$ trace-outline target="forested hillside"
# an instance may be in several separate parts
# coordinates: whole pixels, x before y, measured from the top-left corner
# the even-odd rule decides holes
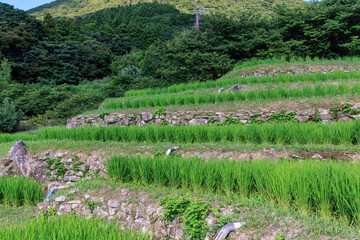
[[[96,0],[57,0],[47,4],[45,4],[27,11],[38,18],[42,18],[47,12],[57,17],[75,17],[84,15],[104,9],[121,6],[126,6],[141,3],[152,3],[156,2],[164,4],[169,4],[174,6],[182,12],[188,13],[192,13],[192,10],[197,6],[206,6],[211,13],[216,14],[223,13],[229,16],[235,16],[240,12],[248,11],[247,12],[261,13],[261,15],[267,15],[273,13],[274,7],[278,4],[283,4],[290,7],[294,7],[305,4],[305,2],[301,0],[290,0],[286,1],[282,0],[273,0],[269,1],[265,0],[223,0],[219,1],[203,0],[192,1],[188,0],[108,0],[104,1]]]
[[[195,81],[203,81],[217,79],[233,68],[234,63],[252,58],[286,57],[333,58],[347,56],[357,56],[360,52],[359,44],[360,28],[360,5],[358,0],[327,0],[320,2],[310,3],[300,7],[277,6],[272,16],[262,17],[261,14],[240,13],[235,17],[221,15],[203,15],[199,32],[193,29],[194,15],[181,12],[172,5],[153,3],[145,3],[102,10],[76,19],[62,18],[55,18],[49,14],[39,20],[23,11],[17,10],[6,4],[0,4],[0,54],[2,61],[0,76],[1,84],[0,101],[8,99],[19,107],[26,118],[42,124],[63,123],[67,118],[89,109],[97,108],[104,99],[110,97],[121,97],[126,90],[141,89],[151,87],[164,87],[174,84]]]

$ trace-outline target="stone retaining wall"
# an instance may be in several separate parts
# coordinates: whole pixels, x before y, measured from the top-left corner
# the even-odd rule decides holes
[[[280,113],[272,111],[256,111],[240,110],[236,112],[218,112],[204,111],[200,112],[190,111],[184,111],[170,112],[166,111],[160,114],[156,114],[156,112],[143,112],[139,114],[126,114],[117,112],[113,113],[96,113],[84,115],[80,115],[67,120],[67,128],[94,126],[140,126],[138,127],[149,125],[204,125],[221,124],[230,121],[237,121],[245,124],[249,124],[258,121],[270,121],[282,114],[284,114],[301,122],[314,121],[321,121],[326,122],[350,120],[359,118],[360,115],[349,114],[341,109],[336,111],[330,109],[320,108],[318,109],[312,108],[310,109],[302,110],[295,112],[288,112]],[[350,108],[358,110],[360,105],[357,104]]]

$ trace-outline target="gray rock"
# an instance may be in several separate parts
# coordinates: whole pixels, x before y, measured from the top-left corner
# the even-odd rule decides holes
[[[72,204],[71,207],[73,209],[77,209],[79,206],[79,204]]]
[[[114,123],[121,121],[121,120],[118,116],[113,114],[108,114],[110,115],[105,115],[104,118],[105,123],[113,124]]]
[[[116,215],[117,218],[122,221],[122,220],[126,219],[127,215],[125,212],[118,212]]]
[[[110,215],[109,214],[106,210],[101,207],[97,207],[94,211],[93,214],[99,216],[101,218],[106,218]]]
[[[130,120],[127,118],[123,118],[121,122],[122,125],[126,126],[130,125]]]
[[[356,119],[360,119],[360,114],[358,115],[350,115],[351,118]]]
[[[312,159],[323,159],[323,158],[320,154],[316,154],[312,156]]]
[[[58,196],[60,197],[55,198],[55,202],[59,203],[64,202],[68,199],[66,196]]]
[[[81,204],[81,201],[79,200],[71,200],[73,201],[68,201],[68,204]]]
[[[108,206],[111,208],[118,208],[120,205],[117,201],[109,200],[108,201]]]
[[[61,205],[58,210],[58,213],[56,214],[60,215],[70,213],[72,209],[72,206],[67,204],[63,205]]]
[[[146,122],[142,120],[138,122],[137,125],[138,127],[142,127],[146,125]]]
[[[77,189],[72,189],[72,190],[67,193],[69,194],[73,194],[79,192],[79,188],[75,188]]]
[[[142,115],[142,119],[147,122],[152,120],[153,118],[151,113],[147,112],[140,114]]]
[[[32,158],[31,154],[27,151],[25,147],[25,143],[22,141],[17,141],[12,147],[9,152],[9,159],[14,162],[13,163],[18,171],[20,171],[20,174],[25,176],[26,177],[31,177],[37,180],[42,181],[46,179],[45,172],[47,164],[44,164],[44,162],[38,161]],[[0,173],[1,174],[2,170]]]
[[[117,210],[116,208],[109,208],[109,214],[110,216],[114,216],[116,214]]]
[[[71,176],[75,175],[75,172],[72,170],[68,170],[70,171],[66,171],[65,176]]]
[[[0,177],[9,176],[13,176],[17,174],[18,174],[18,170],[16,168],[12,163],[11,165],[1,168],[0,169]]]
[[[79,180],[80,178],[76,176],[64,176],[64,181],[67,182],[75,182]]]
[[[311,118],[309,116],[297,115],[295,115],[294,118],[299,121],[302,122],[306,122]]]
[[[324,122],[329,122],[334,121],[334,119],[332,115],[330,114],[326,114],[328,115],[320,115],[320,119]]]
[[[226,91],[231,92],[233,92],[238,91],[243,89],[244,87],[238,84],[237,84],[232,87],[226,90]]]
[[[199,125],[208,124],[208,120],[204,119],[193,119],[189,121],[189,125]]]

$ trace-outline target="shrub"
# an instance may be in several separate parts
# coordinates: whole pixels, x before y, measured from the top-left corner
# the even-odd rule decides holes
[[[21,110],[17,109],[16,105],[7,98],[3,101],[3,105],[0,108],[0,132],[7,133],[11,133],[17,131],[19,127],[20,123],[20,122],[23,118],[23,113]]]

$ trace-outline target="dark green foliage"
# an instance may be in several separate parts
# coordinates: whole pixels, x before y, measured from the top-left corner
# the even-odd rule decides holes
[[[266,16],[246,10],[237,12],[235,16],[227,10],[232,17],[219,14],[203,15],[200,31],[189,30],[193,27],[194,15],[181,12],[174,7],[166,4],[147,3],[111,8],[75,19],[63,18],[55,18],[46,13],[42,22],[6,4],[0,4],[0,55],[9,59],[12,70],[12,80],[4,86],[4,81],[0,81],[0,101],[9,96],[23,111],[27,117],[38,117],[32,122],[40,124],[55,124],[64,123],[64,119],[77,114],[82,111],[97,107],[100,101],[108,97],[122,97],[127,90],[163,87],[179,83],[207,81],[218,78],[231,69],[234,62],[255,57],[259,58],[280,57],[290,60],[300,57],[314,58],[319,57],[329,58],[345,56],[356,56],[359,52],[359,38],[360,6],[358,0],[327,0],[319,2],[306,3],[294,6],[284,4],[274,7],[276,2],[264,3],[265,8],[272,8],[273,14]],[[71,91],[66,87],[54,88],[62,84],[79,85],[85,80],[90,82],[106,77],[98,89],[73,88]],[[173,0],[168,2],[188,11],[191,5]],[[69,9],[85,2],[65,1],[70,4]],[[170,93],[177,92],[178,88],[169,88]],[[55,7],[64,2],[50,4]],[[321,91],[314,92],[315,96],[320,95]],[[237,3],[235,8],[244,9]],[[246,83],[255,79],[245,79]]]
[[[193,200],[193,201],[188,207],[184,213],[183,218],[184,224],[188,231],[188,236],[195,239],[204,239],[206,236],[206,231],[208,227],[207,222],[206,224],[205,219],[208,214],[210,210],[210,204],[204,201],[196,199]]]
[[[282,123],[294,121],[296,122],[297,120],[293,118],[296,114],[297,113],[293,112],[286,113],[286,111],[284,110],[278,113],[274,114],[273,114],[267,118],[267,121],[270,123]]]
[[[240,120],[238,119],[233,118],[231,115],[230,116],[226,116],[224,124],[226,125],[235,124],[239,124],[240,122]]]
[[[98,202],[91,201],[90,199],[85,199],[84,203],[89,209],[93,214],[93,210],[94,211],[96,207],[101,206],[101,202],[100,201]]]
[[[34,43],[43,37],[43,28],[41,22],[37,20],[33,17],[20,10],[14,8],[8,4],[0,3],[0,52],[7,55],[18,56],[19,51],[20,52],[29,50]]]
[[[183,196],[176,196],[167,196],[161,199],[159,203],[163,208],[164,215],[163,219],[170,223],[177,217],[183,220],[184,223],[187,230],[187,234],[188,238],[195,239],[204,239],[206,235],[206,231],[208,227],[206,222],[204,221],[210,210],[210,204],[200,200],[196,199],[192,199],[189,195]]]
[[[48,206],[48,208],[44,210],[41,211],[40,214],[41,217],[46,218],[52,217],[57,215],[57,210],[58,210],[56,206]]]
[[[61,163],[61,158],[57,158],[57,160],[56,158],[53,165],[54,169],[55,170],[57,175],[63,177],[65,174],[67,170],[64,165],[65,164]]]
[[[161,199],[160,198],[159,204],[164,207],[163,208],[163,215],[162,219],[165,220],[170,223],[177,217],[179,217],[179,215],[184,213],[190,204],[192,199],[188,195],[184,196],[178,196],[174,195],[176,196],[166,196]]]
[[[3,133],[11,133],[17,131],[19,127],[20,123],[20,122],[24,117],[24,116],[23,112],[16,107],[16,105],[7,98],[6,98],[0,106],[0,132]]]
[[[126,39],[130,39],[132,40],[125,43],[131,44],[130,48],[134,47],[142,49],[145,49],[155,42],[171,39],[176,32],[182,31],[184,27],[193,23],[193,17],[192,15],[180,13],[175,7],[166,4],[152,3],[144,3],[142,4],[132,5],[124,7],[120,7],[103,10],[84,17],[80,19],[80,23],[90,30],[95,31],[103,31],[115,34],[120,34]]]
[[[228,55],[215,51],[209,41],[209,36],[206,34],[200,34],[195,31],[190,31],[186,30],[173,39],[157,46],[153,45],[144,51],[134,51],[129,54],[115,60],[112,64],[112,69],[114,73],[119,73],[130,64],[135,66],[142,70],[144,75],[157,79],[166,80],[161,84],[168,85],[192,81],[203,81],[212,79],[216,79],[223,74],[230,70],[232,62]]]
[[[166,109],[161,107],[157,109],[153,112],[152,117],[154,118],[156,115],[161,116],[163,115],[164,117],[166,114]]]

